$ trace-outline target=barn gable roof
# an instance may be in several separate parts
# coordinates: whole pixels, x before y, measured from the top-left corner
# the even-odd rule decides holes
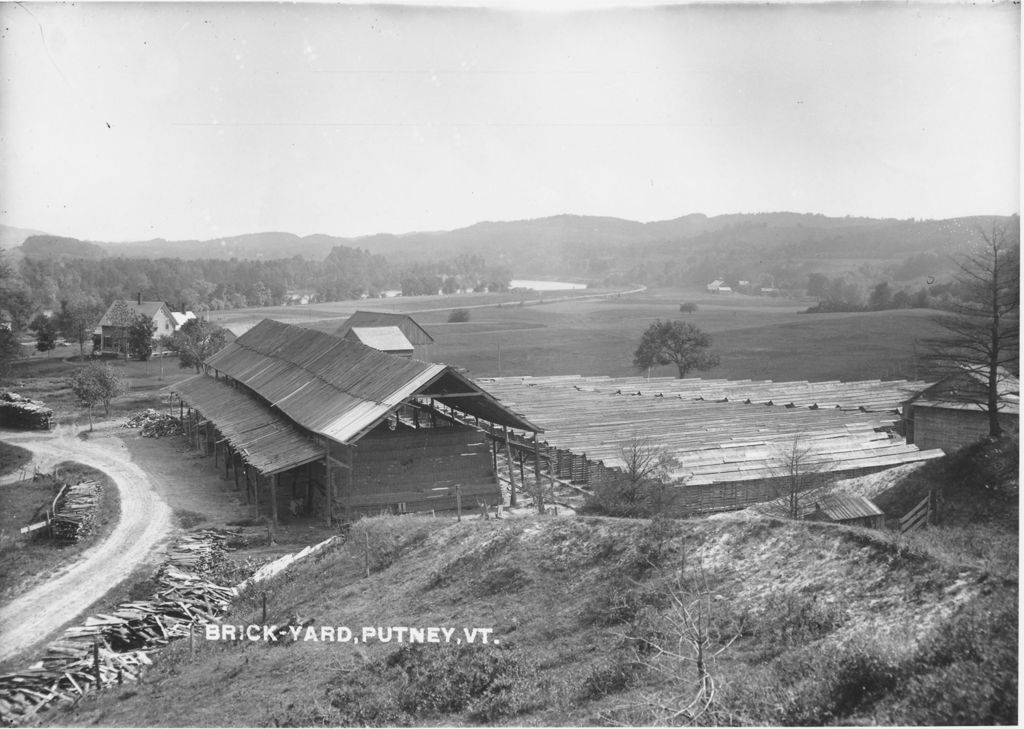
[[[397,326],[413,345],[423,345],[430,344],[435,341],[424,328],[409,315],[400,313],[358,310],[335,332],[339,336],[344,336],[354,327],[374,327]]]
[[[987,406],[988,372],[976,367],[965,366],[924,390],[908,402],[915,406],[963,410],[985,410]],[[997,373],[997,388],[1000,412],[1019,413],[1019,380],[1001,366]]]
[[[433,397],[461,411],[502,425],[537,432],[539,428],[510,410],[449,366],[383,353],[357,342],[309,329],[264,319],[253,328],[209,358],[206,364],[242,383],[302,427],[342,443],[356,441],[406,401],[415,396]]]

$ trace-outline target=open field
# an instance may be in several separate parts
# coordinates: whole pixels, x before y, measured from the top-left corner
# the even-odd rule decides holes
[[[471,293],[444,295],[432,295],[351,300],[305,305],[262,307],[216,311],[209,312],[211,321],[223,325],[255,323],[264,318],[271,318],[285,323],[300,324],[322,320],[339,319],[338,324],[357,310],[370,310],[403,313],[410,312],[441,311],[446,312],[456,308],[474,308],[494,306],[499,304],[528,306],[565,298],[572,299],[600,296],[615,291],[611,289],[583,289],[540,292],[533,291],[514,293]]]
[[[474,376],[575,374],[621,376],[638,374],[632,366],[632,354],[645,328],[656,319],[684,319],[713,334],[713,349],[721,356],[721,365],[707,375],[722,378],[837,380],[914,378],[914,341],[934,332],[934,312],[926,310],[900,310],[862,313],[802,314],[808,302],[763,297],[717,296],[697,291],[656,290],[617,298],[558,303],[532,307],[507,306],[474,310],[468,324],[448,324],[444,312],[426,312],[415,317],[437,340],[429,349],[429,359],[466,368]],[[682,301],[698,302],[698,312],[683,315],[677,310]],[[674,375],[673,366],[654,369],[651,375]],[[330,331],[338,325],[332,322],[314,326]]]

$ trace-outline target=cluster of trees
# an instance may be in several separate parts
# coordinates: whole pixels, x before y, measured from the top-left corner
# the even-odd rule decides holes
[[[0,306],[11,313],[17,329],[24,329],[38,309],[55,309],[62,299],[77,307],[94,306],[104,308],[115,299],[131,299],[141,293],[144,299],[167,301],[172,309],[213,310],[286,304],[290,291],[310,292],[320,302],[375,297],[388,290],[401,290],[407,295],[468,290],[507,290],[512,272],[504,267],[490,266],[477,255],[461,255],[453,259],[431,263],[396,263],[359,249],[337,246],[322,262],[299,257],[265,261],[102,258],[98,259],[42,258],[25,257],[16,266],[5,265],[4,293],[0,299]]]
[[[936,308],[945,309],[952,305],[960,294],[957,281],[935,282],[913,290],[902,288],[896,289],[887,281],[877,282],[866,296],[863,287],[842,277],[829,278],[819,272],[808,275],[806,294],[819,298],[819,302],[808,309],[807,313],[851,312],[914,308]]]

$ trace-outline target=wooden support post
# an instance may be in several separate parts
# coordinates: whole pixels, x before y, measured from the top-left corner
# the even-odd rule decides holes
[[[455,487],[456,499],[457,517],[457,521],[461,522],[462,507],[461,506],[461,485],[457,483]]]
[[[347,448],[347,457],[346,482],[345,489],[346,487],[344,502],[347,504],[351,503],[351,499],[353,494],[354,472],[354,457],[355,455],[354,446],[350,445]]]
[[[270,480],[270,484],[271,494],[270,498],[271,504],[271,514],[272,522],[275,527],[278,523],[278,496],[279,474],[275,473]]]
[[[214,441],[213,452],[215,470],[219,467],[219,445]]]
[[[258,517],[260,514],[260,488],[261,476],[258,470],[255,475],[254,484],[254,497],[256,509],[256,516]]]
[[[333,496],[332,492],[333,488],[331,467],[330,463],[329,448],[325,454],[325,475],[326,475],[324,487],[325,497],[325,525],[329,527],[331,524]]]
[[[250,483],[249,472],[249,468],[248,464],[243,464],[243,473],[245,485],[246,497],[246,503],[248,506],[251,502]]]
[[[507,426],[503,426],[503,433],[505,441],[505,448],[508,470],[510,485],[510,499],[509,506],[513,507],[517,506],[517,499],[515,478],[508,433]]]
[[[233,457],[229,443],[224,443],[224,480],[228,480],[230,470],[232,465]]]
[[[491,440],[492,450],[492,464],[495,475],[497,475],[498,468],[497,467],[497,438],[492,434]]]
[[[313,464],[311,463],[307,464],[306,483],[306,515],[312,513],[313,480],[312,475]]]

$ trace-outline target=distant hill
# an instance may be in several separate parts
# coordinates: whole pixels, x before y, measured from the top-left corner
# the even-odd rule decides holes
[[[105,255],[138,258],[229,259],[271,260],[301,256],[309,260],[322,260],[338,245],[413,262],[430,262],[466,254],[482,256],[492,265],[505,265],[519,276],[596,278],[616,273],[630,275],[639,261],[648,266],[677,265],[689,257],[691,269],[700,263],[700,275],[723,276],[727,270],[752,271],[760,261],[787,261],[797,265],[826,260],[898,262],[920,254],[941,255],[963,248],[991,218],[982,217],[924,221],[841,217],[783,212],[713,216],[692,214],[673,219],[645,223],[613,217],[562,215],[527,220],[482,222],[463,228],[447,231],[345,237],[317,234],[302,237],[286,232],[265,232],[202,240],[154,240],[124,243],[90,243],[52,236],[32,236],[22,252],[34,257],[73,256],[92,258]]]
[[[68,238],[43,234],[44,235],[33,235],[26,239],[21,247],[22,255],[28,258],[43,259],[51,259],[60,258],[98,260],[107,256],[105,249],[98,245],[72,238]]]

